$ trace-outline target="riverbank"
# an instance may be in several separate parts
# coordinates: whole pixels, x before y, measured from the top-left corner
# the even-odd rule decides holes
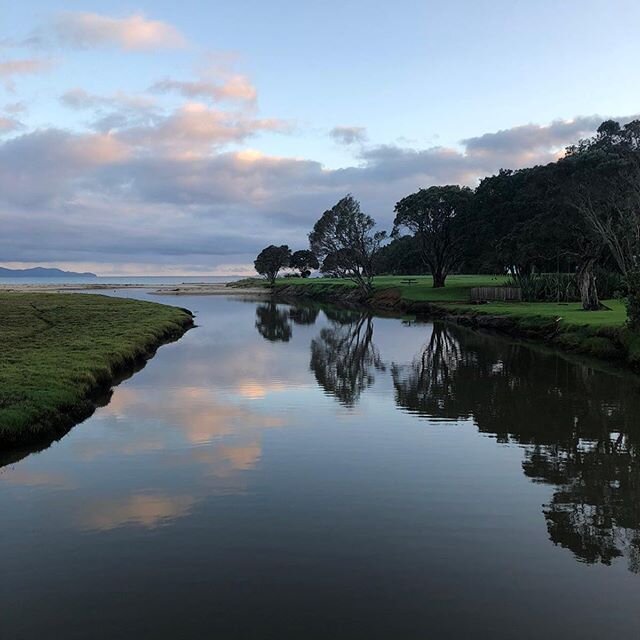
[[[0,343],[2,347],[2,359],[0,363],[0,448],[53,439],[63,434],[73,425],[91,415],[113,384],[144,364],[161,345],[179,338],[193,325],[193,315],[187,310],[150,302],[93,295],[78,295],[51,293],[14,293],[0,292]]]
[[[278,280],[271,291],[278,298],[308,298],[323,302],[355,305],[379,311],[438,317],[474,328],[496,331],[515,337],[538,341],[565,351],[593,357],[629,367],[640,372],[640,336],[626,329],[626,311],[622,300],[606,300],[605,304],[610,310],[587,312],[581,310],[579,303],[506,303],[470,304],[469,297],[470,287],[498,285],[504,281],[498,276],[451,276],[445,289],[431,288],[431,278],[427,276],[416,277],[412,284],[401,283],[407,278],[397,277],[375,278],[373,294],[363,295],[350,283],[334,279],[321,279],[307,280],[290,278]]]

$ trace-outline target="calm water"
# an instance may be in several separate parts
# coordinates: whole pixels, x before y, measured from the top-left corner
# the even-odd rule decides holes
[[[178,301],[196,312],[199,326],[176,343],[163,347],[147,367],[116,389],[109,404],[48,449],[0,468],[2,571],[0,575],[0,638],[213,638],[218,639],[632,638],[640,634],[640,391],[636,377],[599,372],[555,354],[443,324],[417,323],[320,308],[299,308],[215,297],[196,297]]]

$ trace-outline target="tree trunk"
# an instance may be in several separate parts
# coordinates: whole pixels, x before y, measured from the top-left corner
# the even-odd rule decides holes
[[[640,332],[640,272],[636,271],[633,271],[627,274],[626,280],[628,288],[628,293],[626,302],[628,319],[627,320],[627,324],[633,331]]]
[[[583,310],[590,311],[598,310],[602,308],[599,299],[598,295],[594,270],[595,258],[590,258],[583,261],[579,267],[576,275],[578,288],[579,288]]]
[[[444,275],[440,272],[435,272],[432,274],[433,280],[433,288],[442,288],[445,286],[445,282],[446,276]]]

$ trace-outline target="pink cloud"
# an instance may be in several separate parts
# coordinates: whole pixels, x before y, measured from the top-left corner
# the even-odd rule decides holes
[[[15,119],[10,117],[4,117],[0,116],[0,135],[19,129],[23,127],[22,123]]]
[[[186,47],[186,39],[176,28],[165,22],[147,19],[143,14],[136,14],[123,18],[115,18],[94,13],[82,12],[69,12],[61,14],[57,19],[54,28],[59,40],[65,44],[80,48],[91,48],[107,46],[115,46],[128,51],[135,51]]]
[[[236,74],[228,77],[220,83],[206,80],[190,81],[180,81],[167,78],[154,84],[150,90],[164,93],[174,91],[188,98],[204,97],[216,101],[229,100],[252,103],[256,101],[257,95],[256,89],[247,77],[243,75]]]
[[[122,139],[144,151],[185,157],[196,157],[209,152],[212,147],[218,147],[233,143],[239,143],[260,131],[283,132],[288,130],[288,124],[278,119],[253,119],[242,115],[211,108],[204,104],[192,101],[183,105],[161,120],[149,126],[133,127],[122,132]]]
[[[52,64],[50,60],[34,58],[28,59],[17,59],[0,61],[0,79],[3,80],[6,87],[11,90],[13,89],[13,79],[18,76],[37,74],[48,70]]]

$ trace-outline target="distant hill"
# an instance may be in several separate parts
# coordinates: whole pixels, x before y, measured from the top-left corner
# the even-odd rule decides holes
[[[55,268],[50,268],[38,267],[26,269],[17,269],[17,270],[0,267],[0,278],[62,278],[97,278],[97,275],[89,272],[80,273],[76,272],[65,271]]]

